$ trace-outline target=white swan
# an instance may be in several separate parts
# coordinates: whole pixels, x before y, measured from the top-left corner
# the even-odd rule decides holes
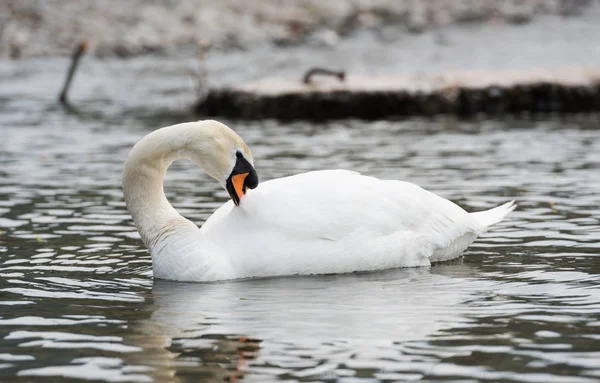
[[[502,220],[515,206],[512,201],[490,210],[470,214],[451,202],[408,182],[378,179],[343,170],[315,171],[263,182],[259,187],[251,152],[239,136],[225,125],[215,121],[198,121],[162,128],[147,135],[133,147],[126,162],[123,177],[123,190],[126,203],[144,243],[152,255],[153,271],[156,278],[184,281],[207,281],[283,275],[338,273],[429,265],[433,262],[456,258],[489,226]],[[177,213],[167,200],[163,191],[163,181],[166,170],[174,160],[183,158],[193,160],[228,191],[232,199],[219,208],[200,228]]]

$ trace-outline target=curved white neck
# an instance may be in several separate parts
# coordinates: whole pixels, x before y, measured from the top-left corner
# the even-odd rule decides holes
[[[187,136],[178,133],[176,127],[160,129],[150,134],[137,143],[132,150],[125,164],[122,183],[124,196],[129,211],[144,243],[151,253],[156,245],[175,232],[183,229],[192,230],[199,230],[197,226],[180,215],[169,203],[163,191],[163,182],[166,171],[173,161],[189,157],[186,153],[185,147]]]

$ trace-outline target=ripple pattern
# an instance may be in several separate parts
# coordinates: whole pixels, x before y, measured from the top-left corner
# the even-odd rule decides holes
[[[176,122],[148,117],[96,118],[53,112],[47,120],[35,122],[36,116],[22,115],[6,121],[0,148],[0,380],[87,379],[114,382],[247,380],[251,382],[286,381],[394,382],[412,380],[440,380],[506,382],[597,382],[600,378],[600,263],[598,259],[600,239],[600,133],[584,121],[491,121],[417,120],[367,123],[356,121],[321,124],[229,121],[252,148],[262,180],[315,169],[346,168],[379,177],[409,180],[459,203],[468,210],[479,210],[515,198],[520,205],[510,218],[477,241],[461,259],[423,269],[390,270],[385,272],[304,278],[280,278],[209,284],[188,284],[153,281],[150,261],[121,199],[120,174],[128,149],[150,129]],[[200,225],[227,197],[227,193],[190,163],[175,163],[165,180],[168,197],[181,213]],[[0,104],[0,115],[8,113],[9,106]]]

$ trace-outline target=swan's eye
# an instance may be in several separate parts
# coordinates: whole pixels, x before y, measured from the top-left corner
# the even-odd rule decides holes
[[[239,159],[244,158],[243,154],[241,152],[237,151],[236,152],[236,157]]]

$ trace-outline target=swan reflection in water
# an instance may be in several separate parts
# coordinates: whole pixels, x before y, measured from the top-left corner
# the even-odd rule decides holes
[[[448,264],[440,264],[430,268],[389,270],[381,272],[341,275],[260,279],[218,283],[184,283],[155,280],[150,298],[152,310],[150,317],[133,323],[135,335],[124,341],[140,346],[144,351],[133,358],[138,360],[127,360],[128,364],[152,366],[156,370],[148,373],[156,379],[191,376],[202,377],[203,381],[218,381],[239,379],[249,372],[277,366],[283,371],[303,369],[307,358],[327,359],[327,363],[343,364],[357,352],[379,352],[383,349],[395,348],[404,342],[428,338],[440,330],[469,322],[462,315],[465,309],[461,304],[481,288],[489,287],[491,283],[471,278],[477,272],[458,260]],[[319,356],[310,354],[319,349]]]

